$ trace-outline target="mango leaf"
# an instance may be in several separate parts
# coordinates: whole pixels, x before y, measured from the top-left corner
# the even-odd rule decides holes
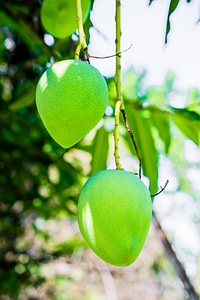
[[[108,150],[109,146],[108,142],[109,134],[105,129],[103,126],[97,131],[97,132],[94,139],[92,148],[91,152],[92,156],[91,167],[91,175],[94,174],[99,171],[106,169],[107,164]]]
[[[165,38],[165,43],[167,43],[167,38],[171,28],[170,21],[170,17],[173,12],[174,12],[177,7],[179,3],[179,0],[171,0],[170,3],[168,14],[167,19],[166,29]]]
[[[185,109],[180,109],[174,108],[174,114],[172,117],[175,124],[182,132],[185,136],[192,140],[195,144],[200,145],[200,115],[197,113],[193,111],[190,111],[184,108]]]
[[[151,5],[154,0],[149,0],[149,5]]]
[[[190,91],[188,104],[186,108],[190,111],[192,111],[198,113],[200,116],[200,94],[199,90],[195,88],[196,89],[194,89]]]
[[[165,147],[165,153],[168,153],[169,148],[171,141],[170,124],[169,119],[169,115],[166,113],[158,110],[152,112],[152,120],[159,133],[159,135],[163,142]]]
[[[167,43],[167,37],[169,32],[171,28],[170,23],[170,17],[173,12],[174,12],[178,5],[179,1],[180,0],[171,0],[168,13],[167,20],[166,30],[165,39],[165,43]],[[154,0],[149,0],[149,6],[151,5]],[[188,3],[192,2],[192,0],[186,0],[187,4]]]
[[[148,177],[150,181],[150,188],[151,194],[155,194],[157,192],[158,170],[158,155],[157,151],[155,147],[154,140],[151,131],[151,127],[152,125],[149,118],[145,116],[145,112],[141,110],[140,111],[132,107],[126,107],[126,112],[128,119],[129,124],[135,139],[141,158],[144,175]],[[130,149],[134,153],[135,151],[132,146]]]

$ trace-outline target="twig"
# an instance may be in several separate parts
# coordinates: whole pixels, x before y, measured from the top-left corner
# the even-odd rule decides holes
[[[154,197],[162,193],[165,189],[169,182],[169,180],[167,180],[163,188],[161,185],[160,188],[161,190],[158,192],[150,196],[153,197]]]
[[[161,226],[159,221],[156,216],[155,212],[153,210],[153,218],[154,224],[157,230],[160,237],[166,253],[174,268],[178,276],[181,280],[184,286],[184,287],[188,294],[190,300],[199,300],[199,296],[196,292],[188,276],[187,275],[185,270],[182,264],[178,258],[169,241],[164,231]]]
[[[100,59],[106,59],[118,56],[119,58],[121,55],[121,54],[129,50],[132,46],[132,43],[128,48],[124,50],[114,54],[106,56],[96,56],[89,54],[88,49],[89,48],[84,49],[86,53],[87,59],[91,58]]]
[[[142,163],[141,159],[135,138],[132,131],[131,131],[128,121],[126,114],[124,109],[121,109],[121,111],[125,124],[125,126],[127,130],[133,144],[136,154],[137,157],[139,162],[139,178],[141,178],[141,169]]]

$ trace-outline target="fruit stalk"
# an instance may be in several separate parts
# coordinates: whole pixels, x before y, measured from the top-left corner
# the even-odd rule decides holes
[[[139,162],[139,170],[138,174],[140,179],[141,177],[141,159],[135,139],[133,133],[130,128],[127,117],[125,111],[121,85],[121,53],[121,33],[122,35],[121,28],[121,2],[120,0],[116,0],[116,14],[115,18],[116,24],[116,64],[115,83],[116,87],[117,99],[115,110],[115,122],[114,137],[115,147],[114,154],[116,166],[116,169],[122,169],[120,162],[119,151],[119,133],[118,135],[119,119],[120,114],[121,112],[124,120],[125,126],[130,137],[136,152],[137,157]]]
[[[116,42],[115,40],[116,46],[116,53],[119,55],[116,55],[116,66],[115,81],[117,93],[117,100],[121,102],[122,109],[123,107],[123,103],[121,87],[121,55],[117,53],[121,53],[121,14],[121,2],[120,0],[116,0],[116,14],[115,18],[116,24]]]
[[[116,57],[116,64],[115,83],[116,87],[117,99],[115,109],[115,120],[114,139],[115,147],[114,151],[114,155],[115,159],[116,169],[122,169],[120,161],[119,150],[119,118],[121,110],[122,109],[124,109],[124,105],[122,96],[121,85],[121,56],[117,54]],[[116,53],[121,53],[121,4],[120,0],[116,0],[116,14],[115,18],[116,24]]]
[[[79,37],[79,43],[76,49],[75,54],[75,59],[79,59],[79,56],[81,49],[85,49],[84,50],[88,47],[87,46],[85,35],[84,28],[83,29],[82,13],[81,0],[76,0],[76,4],[77,18],[78,29]]]

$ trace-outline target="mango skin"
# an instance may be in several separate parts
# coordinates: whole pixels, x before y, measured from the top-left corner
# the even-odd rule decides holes
[[[44,0],[41,7],[41,19],[43,26],[47,32],[58,38],[65,38],[69,36],[76,31],[77,27],[77,23],[76,16],[77,18],[76,7],[76,0]],[[81,0],[82,12],[82,18],[84,24],[88,16],[90,10],[91,4],[91,0]]]
[[[64,148],[70,148],[87,135],[97,124],[103,116],[108,102],[108,88],[105,80],[98,70],[87,63],[79,60],[75,60],[63,60],[55,64],[44,72],[39,81],[36,88],[36,104],[38,112],[42,120],[44,125],[51,136],[56,142]]]
[[[78,203],[78,222],[81,233],[87,245],[103,260],[111,265],[120,266],[127,266],[133,263],[141,252],[148,233],[151,221],[152,211],[152,204],[149,192],[141,180],[132,173],[122,170],[105,170],[97,173],[88,179],[81,192]]]

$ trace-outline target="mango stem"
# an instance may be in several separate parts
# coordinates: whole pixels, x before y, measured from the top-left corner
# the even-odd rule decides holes
[[[119,120],[121,109],[124,109],[124,104],[122,95],[121,82],[121,55],[116,55],[116,62],[115,83],[116,87],[117,99],[115,109],[115,118],[114,139],[114,145],[115,143],[114,150],[114,155],[115,159],[116,169],[122,169],[120,161],[119,150]],[[121,4],[120,0],[116,0],[116,14],[115,18],[116,26],[116,42],[115,40],[116,46],[116,53],[121,53]]]
[[[82,15],[82,13],[81,0],[76,0],[76,10],[77,18],[76,16],[77,21],[79,37],[79,43],[76,49],[75,54],[75,59],[79,59],[81,49],[84,49],[84,51],[87,47],[86,38],[83,26]]]

